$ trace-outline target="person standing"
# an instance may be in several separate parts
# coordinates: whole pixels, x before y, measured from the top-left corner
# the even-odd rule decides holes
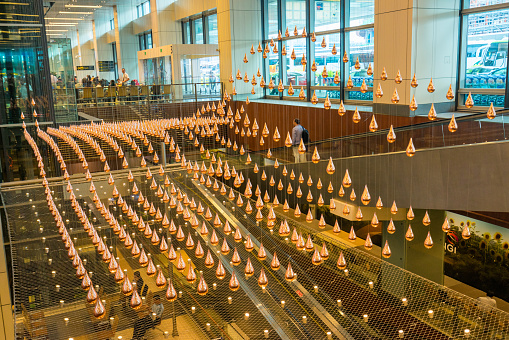
[[[128,74],[126,73],[125,68],[122,68],[121,84],[124,86],[128,84],[127,83],[130,79]]]
[[[494,298],[494,294],[492,291],[488,291],[485,297],[483,296],[482,296],[477,299],[481,308],[481,309],[490,310],[494,308],[497,308],[497,302]]]
[[[293,126],[292,133],[292,146],[293,154],[295,159],[295,163],[302,163],[307,161],[305,152],[304,154],[300,154],[298,150],[299,145],[302,139],[302,136],[304,129],[300,124],[300,120],[296,117],[293,122],[294,128]]]
[[[150,310],[145,306],[141,307],[146,309],[141,312],[146,313],[143,317],[137,319],[134,324],[133,334],[132,339],[138,340],[143,338],[146,332],[150,328],[154,328],[161,323],[161,320],[164,309],[164,307],[159,296],[155,294],[154,298],[154,302]],[[152,313],[152,318],[149,313],[150,312]]]

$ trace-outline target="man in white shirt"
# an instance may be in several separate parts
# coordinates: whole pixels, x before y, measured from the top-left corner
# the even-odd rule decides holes
[[[125,68],[122,68],[122,72],[121,81],[122,85],[127,85],[126,83],[130,80],[129,75],[126,73]]]

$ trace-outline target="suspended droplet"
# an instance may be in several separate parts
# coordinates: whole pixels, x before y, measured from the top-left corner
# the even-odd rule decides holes
[[[418,103],[417,105],[415,98],[415,94],[412,98],[412,99],[410,103],[409,107],[411,111],[416,111],[418,107]]]
[[[468,109],[472,108],[474,106],[474,102],[472,98],[471,92],[470,91],[465,102],[465,107]]]
[[[409,143],[406,149],[406,155],[409,157],[413,157],[415,154],[415,148],[413,144],[413,138],[410,138]]]
[[[395,89],[391,98],[391,102],[395,104],[398,103],[400,99],[397,89],[395,87]]]
[[[388,76],[385,68],[384,66],[381,74],[381,80],[384,81],[388,79]]]
[[[453,100],[454,98],[454,92],[452,90],[452,84],[451,84],[447,92],[446,97],[449,100]]]
[[[443,225],[442,223],[442,231],[446,233],[450,231],[450,226],[449,221],[446,215]]]
[[[349,235],[348,237],[350,241],[354,241],[356,238],[356,236],[355,231],[353,226],[351,226],[351,231],[350,229]]]
[[[95,318],[100,319],[104,317],[106,313],[106,311],[101,299],[97,299],[94,308],[93,313]]]
[[[345,174],[343,178],[342,184],[345,188],[349,188],[350,187],[352,183],[349,173],[348,169],[346,169]]]
[[[239,289],[240,285],[238,280],[236,276],[234,271],[233,270],[231,278],[229,282],[229,288],[233,291],[237,291]]]
[[[338,269],[342,270],[346,269],[347,264],[344,256],[342,250],[338,258],[337,265]]]
[[[386,241],[382,251],[382,256],[385,258],[389,258],[391,255],[391,250],[389,246],[387,239]]]
[[[387,135],[387,141],[390,143],[394,143],[396,141],[396,137],[393,126],[392,124],[390,127],[390,129]]]
[[[466,224],[463,228],[462,233],[462,238],[465,239],[469,239],[471,237],[471,233],[469,228]]]
[[[426,238],[424,242],[424,246],[428,249],[431,249],[433,246],[433,241],[431,237],[430,231],[429,230]]]
[[[437,115],[436,111],[434,107],[434,105],[432,102],[431,107],[428,114],[428,119],[433,121],[437,119]]]
[[[380,195],[379,197],[376,204],[376,208],[380,210],[381,208],[382,210],[383,205]]]
[[[389,224],[387,228],[388,233],[390,234],[394,234],[396,230],[394,223],[392,218],[391,217]]]
[[[410,87],[416,88],[418,86],[418,82],[416,78],[416,74],[414,73],[413,77],[410,84],[412,86]]]
[[[367,185],[366,184],[363,192],[361,196],[361,202],[365,205],[369,204],[371,197],[369,193]],[[352,190],[353,192],[353,189]]]
[[[408,241],[412,241],[414,238],[414,234],[412,230],[410,223],[409,226],[405,235],[406,240]]]
[[[357,107],[356,106],[354,113],[352,117],[353,122],[355,123],[359,123],[361,121],[361,117]]]
[[[491,102],[490,106],[487,113],[487,118],[490,119],[494,119],[496,117],[496,113],[493,105],[493,102]]]
[[[291,282],[295,280],[296,278],[296,276],[291,266],[291,264],[289,261],[285,274],[285,279],[289,282]]]
[[[279,270],[280,266],[280,263],[277,256],[276,252],[274,252],[274,254],[273,258],[271,262],[271,268],[276,271]]]
[[[364,246],[366,250],[371,250],[373,248],[373,244],[369,233],[368,233],[365,241]]]
[[[453,133],[458,130],[458,126],[455,119],[454,114],[452,114],[452,117],[448,126],[448,130],[452,133]]]
[[[429,93],[433,93],[435,90],[435,88],[431,77],[430,80],[429,84],[427,88],[427,90]]]
[[[399,69],[396,75],[395,80],[396,84],[400,84],[402,81],[402,77]]]

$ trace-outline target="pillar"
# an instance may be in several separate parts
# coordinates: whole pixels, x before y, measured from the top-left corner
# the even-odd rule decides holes
[[[380,83],[384,94],[382,98],[374,98],[374,113],[408,116],[417,115],[427,115],[433,102],[437,112],[454,111],[455,102],[445,99],[450,84],[455,94],[456,76],[458,69],[459,17],[460,1],[411,0],[405,1],[393,1],[375,0],[375,25],[374,92]],[[391,97],[396,87],[401,101],[397,104],[391,104]],[[418,106],[417,111],[410,111],[409,105],[414,95]],[[427,87],[432,76],[435,89],[435,93],[428,93]],[[394,79],[399,69],[403,80],[401,84],[395,84]],[[410,84],[414,73],[419,84],[418,88],[412,88]],[[384,66],[389,78],[385,81],[379,80]]]
[[[220,65],[220,79],[225,85],[225,89],[228,93],[232,92],[233,86],[235,86],[239,100],[245,100],[248,95],[250,99],[261,96],[262,91],[258,84],[255,86],[256,96],[251,95],[252,86],[251,82],[253,75],[257,73],[258,68],[262,69],[262,54],[257,52],[253,55],[249,54],[252,44],[256,49],[261,39],[261,2],[250,0],[219,0],[217,3],[218,33]],[[249,83],[244,83],[244,81],[235,79],[235,76],[239,68],[243,78],[247,71],[249,79]],[[228,80],[232,73],[235,81],[232,85]],[[248,63],[243,62],[244,56],[247,52]],[[261,79],[256,77],[257,84]]]

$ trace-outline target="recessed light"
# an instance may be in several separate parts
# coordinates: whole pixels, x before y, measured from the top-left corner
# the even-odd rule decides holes
[[[64,8],[90,8],[95,9],[102,8],[102,6],[100,5],[73,5],[69,4],[64,6],[66,7]]]
[[[86,15],[93,14],[93,12],[84,12],[76,11],[78,12],[70,11],[59,11],[59,14],[71,14],[82,15]]]
[[[48,18],[48,17],[44,19],[49,20],[76,20],[78,21],[83,20],[85,19],[79,18],[66,18],[62,17],[54,18]]]

